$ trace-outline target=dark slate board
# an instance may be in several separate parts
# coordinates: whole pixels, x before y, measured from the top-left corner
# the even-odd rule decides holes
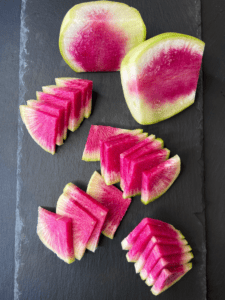
[[[135,272],[133,264],[126,261],[125,252],[121,248],[120,241],[146,216],[157,218],[172,224],[183,233],[194,251],[193,269],[180,282],[158,297],[160,299],[193,299],[200,300],[206,298],[206,278],[205,221],[203,195],[203,129],[202,125],[203,115],[202,82],[200,77],[195,104],[180,114],[161,123],[149,126],[140,126],[133,119],[124,101],[119,72],[88,74],[75,74],[64,62],[58,50],[58,36],[61,23],[66,12],[79,1],[22,0],[21,17],[20,82],[20,93],[19,104],[25,104],[26,100],[35,98],[35,91],[40,90],[43,85],[54,84],[54,77],[76,76],[94,80],[93,113],[76,132],[70,134],[64,145],[57,149],[57,153],[53,156],[42,150],[30,137],[19,116],[18,145],[17,196],[15,254],[15,299],[117,299],[154,299],[148,288]],[[99,163],[88,163],[81,160],[83,150],[91,124],[102,124],[125,128],[142,128],[150,134],[153,133],[165,141],[165,146],[171,150],[171,156],[179,154],[182,161],[182,173],[169,191],[158,200],[147,206],[142,205],[138,196],[134,199],[113,240],[102,236],[99,247],[95,254],[87,252],[82,260],[69,265],[60,260],[40,242],[36,234],[37,212],[38,205],[54,207],[65,185],[71,181],[85,189],[93,172],[99,169]],[[146,25],[148,38],[163,32],[173,31],[201,37],[200,0],[170,0],[150,1],[146,0],[134,1],[123,1],[138,9]]]

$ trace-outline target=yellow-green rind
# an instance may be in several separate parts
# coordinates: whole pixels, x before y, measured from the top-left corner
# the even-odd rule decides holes
[[[77,4],[70,9],[65,16],[61,25],[59,37],[59,49],[62,56],[65,61],[70,67],[72,69],[77,73],[82,72],[86,72],[86,71],[72,63],[67,57],[65,50],[64,44],[63,42],[65,34],[73,22],[73,21],[76,17],[77,13],[82,7],[92,5],[90,4],[100,5],[103,3],[107,3],[107,5],[118,5],[121,10],[128,8],[132,9],[135,14],[136,14],[136,18],[139,22],[141,27],[138,32],[142,33],[143,37],[142,36],[141,42],[145,40],[147,32],[146,31],[146,27],[140,14],[139,11],[132,7],[124,3],[111,1],[106,1],[102,0],[104,1],[95,1]]]
[[[160,294],[172,286],[180,280],[186,273],[192,269],[192,263],[188,263],[187,265],[186,263],[185,273],[180,276],[173,282],[168,286],[167,286],[164,288],[159,292],[154,289],[154,284],[153,287],[151,289],[152,294],[156,296]]]
[[[25,125],[29,133],[35,142],[43,149],[47,152],[53,155],[55,154],[55,149],[54,151],[50,151],[42,145],[40,143],[33,135],[26,120],[26,115],[25,111],[27,106],[25,105],[20,105],[19,110],[20,108],[21,119],[22,117],[23,122]]]
[[[176,160],[177,164],[177,171],[174,176],[174,177],[169,186],[158,195],[150,200],[147,200],[147,201],[141,198],[141,202],[146,205],[152,202],[162,196],[172,185],[177,178],[180,173],[181,167],[181,161],[179,156],[177,155],[176,154],[173,158]]]
[[[182,39],[187,41],[198,47],[198,51],[203,54],[205,43],[197,38],[187,35],[178,33],[174,33],[168,32],[156,36],[145,41],[136,47],[129,51],[122,61],[120,70],[122,87],[123,89],[125,100],[131,113],[133,117],[138,123],[143,125],[154,124],[169,118],[173,116],[182,111],[194,103],[196,91],[187,97],[181,97],[176,100],[176,104],[171,105],[170,103],[161,104],[159,109],[154,111],[150,118],[149,110],[150,110],[148,105],[144,104],[144,101],[138,98],[136,101],[134,95],[130,95],[126,87],[128,81],[134,77],[130,73],[130,67],[136,68],[138,62],[142,56],[147,50],[156,46],[162,41],[168,40]],[[135,101],[138,102],[138,108]]]

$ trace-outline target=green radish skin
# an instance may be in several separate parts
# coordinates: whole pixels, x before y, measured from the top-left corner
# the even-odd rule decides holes
[[[142,180],[141,199],[142,203],[146,205],[162,196],[171,186],[177,178],[180,173],[181,165],[180,157],[177,155],[172,158],[171,158],[155,167],[148,171],[144,171],[142,174]]]
[[[129,109],[134,119],[140,124],[144,125],[157,123],[171,117],[187,108],[194,103],[197,85],[205,43],[200,40],[190,36],[177,33],[169,33],[171,32],[158,35],[144,42],[133,49],[126,55],[121,64],[121,68],[120,72],[122,85],[125,99]]]
[[[118,135],[124,133],[128,133],[131,135],[136,135],[138,131],[138,133],[142,133],[143,131],[142,129],[130,130],[126,129],[116,128],[110,126],[96,125],[91,125],[88,136],[83,153],[82,158],[82,160],[87,161],[100,161],[100,141],[103,141],[112,136]]]
[[[166,290],[180,280],[186,273],[192,269],[192,263],[189,263],[187,264],[174,267],[170,267],[163,269],[155,283],[151,289],[151,291],[155,296],[160,294]]]

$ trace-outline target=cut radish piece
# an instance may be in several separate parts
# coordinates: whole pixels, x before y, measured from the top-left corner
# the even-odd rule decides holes
[[[188,245],[179,245],[181,246],[175,245],[168,245],[156,244],[152,250],[145,264],[140,273],[140,275],[143,280],[147,279],[147,278],[151,271],[154,267],[160,258],[170,255],[185,253],[189,252],[192,250],[190,246]]]
[[[87,96],[84,105],[84,117],[88,119],[91,113],[92,105],[92,97],[93,81],[85,79],[64,77],[65,78],[57,78],[55,79],[56,83],[57,86],[68,87],[76,87],[78,83],[79,84],[85,84],[87,87]]]
[[[69,117],[71,106],[70,100],[62,99],[58,97],[48,94],[41,92],[36,92],[37,101],[38,100],[46,103],[50,103],[54,105],[63,109],[64,109],[64,118],[65,116],[64,123],[64,140],[66,139],[67,135],[67,131],[68,127]]]
[[[76,5],[69,10],[63,20],[60,31],[59,42],[59,46],[62,56],[68,65],[76,72],[118,71],[120,68],[121,61],[128,51],[146,39],[146,28],[139,12],[135,9],[125,4],[112,1],[94,1]]]
[[[164,144],[163,140],[158,138],[158,139],[151,140],[149,141],[147,137],[143,142],[142,145],[144,145],[141,147],[138,145],[142,143],[140,143],[129,149],[120,155],[120,171],[122,175],[121,176],[121,186],[123,190],[127,184],[127,174],[129,173],[131,165],[131,161],[145,154],[150,154],[155,151],[163,148]],[[131,150],[130,151],[130,152],[127,151]]]
[[[63,109],[51,104],[52,103],[46,103],[34,100],[28,100],[27,103],[28,106],[32,108],[36,109],[40,111],[45,112],[58,118],[58,126],[57,131],[56,144],[59,146],[63,144],[64,125],[64,111]]]
[[[147,133],[138,134],[134,136],[128,136],[128,135],[124,133],[119,135],[115,137],[111,137],[104,141],[100,141],[100,152],[101,172],[103,177],[107,185],[115,184],[116,183],[120,181],[120,154],[136,144],[140,141],[146,138],[147,134]]]
[[[128,133],[131,135],[136,134],[131,130],[116,128],[108,126],[96,125],[91,125],[84,151],[83,153],[82,160],[87,161],[100,161],[100,141],[104,141],[105,140],[111,136],[114,136],[123,133]],[[139,129],[139,133],[141,133],[144,131],[141,129]]]
[[[96,250],[99,240],[100,235],[103,227],[103,225],[105,222],[108,211],[108,209],[102,205],[96,200],[86,193],[73,184],[71,183],[70,183],[65,186],[63,192],[66,196],[67,195],[75,200],[90,213],[97,219],[97,223],[88,242],[87,247],[87,249],[93,252]]]
[[[69,264],[75,261],[73,244],[72,229],[72,219],[67,217],[63,217],[52,212],[50,212],[40,207],[38,209],[38,216],[37,233],[40,239],[45,246],[52,251],[57,254],[57,256]]]
[[[52,154],[55,154],[56,139],[58,124],[58,122],[57,117],[51,115],[47,113],[42,112],[24,105],[20,105],[20,113],[23,121],[27,129],[31,136],[35,141],[38,144],[46,151]]]
[[[149,286],[153,285],[156,281],[160,274],[163,269],[166,268],[173,266],[182,265],[187,263],[194,257],[191,251],[187,253],[177,254],[164,257],[160,259],[159,260],[149,274],[147,279],[145,283]]]
[[[43,91],[44,92],[61,98],[70,100],[71,102],[71,112],[70,110],[68,129],[72,131],[75,131],[80,125],[80,124],[83,120],[83,114],[84,112],[82,104],[83,99],[81,98],[83,97],[81,91],[69,88],[60,87],[52,85],[50,86],[44,86],[42,87]]]
[[[153,201],[165,193],[170,187],[179,175],[180,171],[181,164],[180,159],[178,155],[177,155],[149,170],[142,173],[142,182],[141,197],[141,201],[145,204],[147,204]]]
[[[182,245],[186,245],[187,243],[188,242],[184,239],[179,239],[167,237],[159,236],[151,236],[153,237],[149,240],[147,245],[137,261],[134,266],[135,266],[136,273],[139,273],[142,269],[150,254],[153,248],[156,244],[163,244]]]
[[[151,291],[154,295],[158,295],[163,292],[174,284],[183,277],[186,273],[192,269],[192,263],[182,265],[173,267],[169,267],[162,270],[154,285],[151,290]]]
[[[125,99],[132,115],[137,122],[144,125],[156,123],[171,117],[185,109],[194,103],[197,85],[202,59],[204,47],[205,44],[200,40],[190,36],[177,33],[165,33],[154,37],[142,43],[130,51],[123,60],[121,66],[121,78]]]
[[[146,154],[142,156],[132,160],[131,161],[129,173],[125,174],[126,178],[124,189],[123,197],[125,198],[130,197],[137,195],[141,193],[142,179],[142,172],[146,170],[148,170],[154,167],[164,161],[168,159],[170,152],[168,149],[164,148],[164,149],[159,150],[149,154]]]
[[[59,198],[57,202],[56,213],[63,216],[67,216],[73,219],[73,238],[75,258],[79,260],[83,257],[86,248],[89,240],[96,225],[97,221],[95,217],[91,214],[76,201],[72,197],[62,194]]]
[[[122,192],[114,186],[107,186],[103,178],[99,173],[95,171],[92,176],[89,182],[87,189],[87,193],[99,202],[109,210],[106,219],[103,229],[102,233],[109,238],[113,239],[115,233],[130,204],[131,203],[131,199],[124,200],[122,196]]]
[[[170,237],[172,238],[183,239],[184,237],[181,233],[181,232],[177,230],[171,225],[162,221],[156,219],[148,218],[144,218],[125,239],[121,242],[122,248],[124,250],[130,250],[136,241],[139,235],[146,225],[155,226],[153,227],[157,226],[159,228],[157,229],[165,232],[166,231],[170,232]]]
[[[164,237],[173,238],[177,236],[177,232],[172,231],[172,233],[170,229],[165,228],[161,228],[158,226],[146,225],[142,231],[141,231],[132,247],[126,255],[128,262],[137,262],[137,261],[149,242],[153,236],[157,236]],[[183,245],[182,241],[180,244]],[[186,242],[183,243],[186,244]]]

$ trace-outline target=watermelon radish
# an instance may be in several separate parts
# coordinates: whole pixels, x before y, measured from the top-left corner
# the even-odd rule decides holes
[[[181,163],[178,155],[175,155],[175,156],[149,170],[143,172],[142,174],[142,178],[141,199],[142,203],[147,204],[153,201],[159,197],[166,192],[176,179],[178,176],[180,172]]]
[[[100,141],[103,141],[110,137],[110,136],[114,136],[123,133],[128,133],[131,135],[136,134],[136,131],[134,134],[132,130],[131,130],[116,128],[109,126],[95,125],[91,125],[84,151],[83,153],[82,160],[87,161],[100,161]],[[141,129],[136,129],[140,131],[138,132],[141,133],[144,131]]]
[[[184,276],[187,272],[191,270],[192,266],[192,263],[187,263],[189,264],[186,264],[178,266],[173,266],[163,269],[160,274],[152,288],[151,291],[154,295],[158,295],[163,292],[174,284]]]
[[[124,174],[124,177],[126,177],[124,188],[123,196],[124,198],[131,197],[137,195],[141,193],[142,179],[142,172],[146,170],[148,170],[154,167],[164,161],[168,159],[170,152],[168,149],[165,148],[160,150],[155,151],[152,153],[143,155],[139,157],[132,160],[131,160],[129,173],[128,171],[127,174]]]
[[[176,33],[163,33],[148,40],[142,43],[133,49],[126,55],[121,64],[121,78],[123,90],[126,102],[132,115],[137,122],[144,125],[156,123],[171,117],[185,109],[194,103],[197,85],[202,59],[204,48],[204,43],[198,39],[187,35]]]
[[[75,258],[79,260],[83,257],[86,248],[89,240],[96,225],[97,219],[76,201],[72,197],[62,194],[59,198],[57,202],[56,213],[60,215],[65,216],[72,218],[73,222],[73,236],[74,250]]]
[[[172,232],[170,234],[171,239],[172,238],[183,239],[184,237],[181,233],[181,232],[175,229],[172,225],[156,219],[148,218],[144,218],[134,229],[126,238],[125,237],[121,243],[123,251],[124,250],[130,250],[136,241],[139,235],[146,225],[155,226],[153,227],[157,226],[159,230],[166,231],[164,230]]]
[[[114,184],[120,181],[120,154],[136,144],[147,137],[147,133],[138,134],[134,136],[130,136],[125,133],[124,133],[117,136],[111,137],[104,141],[100,141],[100,152],[101,172],[103,177],[107,185],[109,185]]]
[[[93,81],[85,79],[75,78],[63,77],[65,78],[57,78],[55,79],[56,83],[57,86],[68,87],[76,87],[78,83],[79,84],[82,84],[86,86],[87,88],[87,96],[84,105],[84,117],[88,119],[91,113],[92,105],[92,97]]]
[[[94,1],[76,5],[69,10],[63,20],[60,31],[59,42],[59,46],[62,56],[68,65],[76,72],[119,71],[121,62],[128,51],[146,39],[146,28],[139,12],[135,9],[125,4],[111,1]]]
[[[192,252],[187,252],[189,253],[186,253],[171,255],[164,257],[160,259],[159,260],[149,274],[147,279],[146,279],[145,283],[149,286],[153,285],[159,276],[162,270],[165,268],[178,265],[182,265],[188,263],[193,257],[193,256]]]
[[[69,120],[69,116],[71,108],[71,105],[70,100],[62,99],[58,97],[52,95],[37,91],[36,94],[37,100],[40,101],[47,103],[49,103],[61,108],[64,109],[64,140],[65,140],[67,136],[67,132]]]
[[[158,138],[153,140],[151,139],[146,138],[145,140],[139,143],[121,154],[120,157],[120,164],[121,182],[120,184],[123,191],[126,185],[127,174],[129,173],[131,160],[132,160],[139,157],[140,156],[145,154],[149,154],[155,151],[163,148],[164,144],[163,140]]]
[[[105,222],[108,211],[108,209],[106,208],[93,198],[73,184],[71,183],[70,183],[65,186],[63,192],[66,196],[67,195],[75,200],[90,213],[97,219],[97,223],[88,242],[87,247],[87,249],[93,252],[96,250],[99,240],[103,225]]]
[[[40,146],[46,151],[52,154],[55,154],[56,139],[58,127],[58,121],[57,117],[49,114],[24,105],[20,105],[20,113],[23,121],[27,129],[31,136],[35,141]]]
[[[59,146],[63,144],[64,125],[64,111],[63,109],[49,103],[46,103],[34,100],[28,100],[27,103],[28,106],[37,110],[45,112],[57,117],[58,119],[58,126],[57,131],[56,144]]]
[[[106,236],[113,239],[115,233],[130,204],[132,199],[123,199],[121,191],[114,186],[107,186],[103,178],[99,173],[95,171],[90,179],[87,189],[87,193],[99,202],[109,210],[104,224],[102,233]]]
[[[170,238],[174,238],[177,236],[177,232],[173,231],[172,232],[170,228],[161,228],[158,226],[151,225],[147,224],[142,231],[141,231],[132,247],[126,255],[128,262],[137,262],[137,261],[147,245],[153,236],[157,236]],[[183,242],[179,243],[183,246]],[[187,243],[185,242],[184,242],[185,245]]]
[[[52,85],[48,86],[44,86],[42,87],[43,91],[44,92],[61,98],[70,100],[71,104],[71,108],[69,118],[68,130],[75,131],[80,125],[83,120],[83,114],[84,112],[83,107],[83,103],[85,95],[82,95],[81,91],[76,89],[60,87]]]
[[[192,250],[190,246],[188,245],[174,245],[160,244],[156,244],[150,253],[150,254],[147,260],[140,273],[140,275],[143,280],[147,279],[147,278],[151,271],[154,267],[160,258],[171,255],[185,253],[189,252]]]
[[[53,251],[60,258],[69,264],[75,261],[74,253],[72,233],[72,219],[67,217],[63,217],[47,210],[39,206],[38,211],[38,216],[37,233],[40,239],[46,247]]]
[[[145,263],[153,248],[156,244],[163,244],[182,245],[186,245],[187,243],[188,242],[184,239],[179,239],[161,236],[152,236],[152,237],[148,242],[144,250],[137,261],[134,266],[135,266],[136,273],[139,273],[142,269]]]

